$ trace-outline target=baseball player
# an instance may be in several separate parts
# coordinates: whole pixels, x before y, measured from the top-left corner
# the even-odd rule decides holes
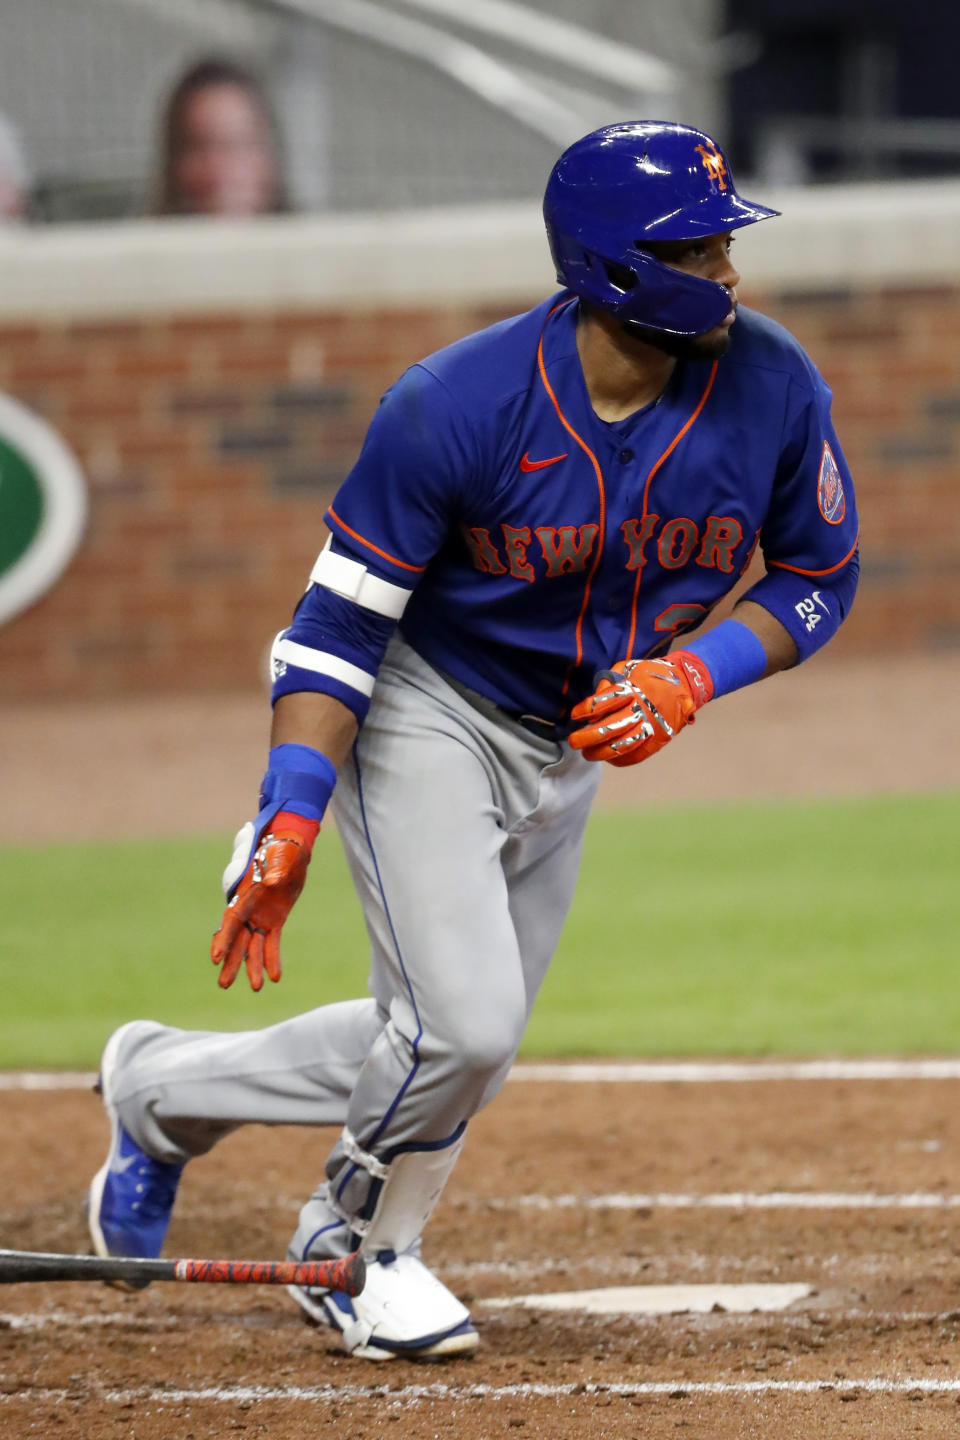
[[[468,1355],[478,1342],[468,1311],[420,1260],[420,1235],[460,1152],[468,1119],[497,1092],[513,1060],[569,907],[600,762],[635,765],[672,741],[708,702],[805,659],[833,636],[850,608],[857,580],[857,523],[850,477],[830,419],[830,393],[811,361],[786,330],[739,305],[731,248],[736,230],[777,214],[738,195],[723,152],[709,136],[679,124],[625,123],[595,131],[564,152],[549,178],[543,213],[562,290],[531,310],[453,344],[410,368],[383,397],[358,460],[325,516],[330,533],[289,626],[273,644],[273,739],[256,818],[241,830],[223,880],[229,903],[211,949],[224,988],[245,968],[253,989],[280,977],[279,932],[303,885],[318,830],[330,799],[370,935],[370,997],[326,1006],[263,1030],[237,1034],[184,1032],[149,1021],[130,1022],[108,1040],[100,1082],[113,1133],[110,1154],[90,1186],[89,1225],[98,1254],[159,1254],[184,1163],[245,1122],[340,1126],[323,1181],[301,1210],[290,1257],[332,1257],[362,1246],[370,1277],[361,1297],[299,1289],[293,1295],[310,1321],[334,1325],[349,1352],[375,1360]],[[729,618],[682,646],[744,573],[758,544],[767,569]]]

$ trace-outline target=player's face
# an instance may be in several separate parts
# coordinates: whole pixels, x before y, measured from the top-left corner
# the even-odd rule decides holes
[[[191,97],[184,114],[184,132],[175,163],[175,186],[186,213],[240,217],[258,215],[272,207],[276,184],[275,167],[270,138],[262,115],[244,89],[232,83],[210,85]]]
[[[720,324],[704,334],[689,339],[668,337],[652,342],[680,357],[699,358],[720,358],[730,347],[730,330],[734,324],[738,302],[736,289],[741,278],[731,259],[733,235],[726,233],[689,240],[652,242],[645,247],[653,256],[671,267],[725,286],[730,293],[730,312]]]

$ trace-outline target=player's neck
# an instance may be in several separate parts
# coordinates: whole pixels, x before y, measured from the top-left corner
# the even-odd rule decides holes
[[[626,335],[609,315],[581,307],[577,331],[578,352],[591,404],[599,417],[605,421],[619,421],[654,401],[663,392],[674,371],[676,359],[642,340]]]

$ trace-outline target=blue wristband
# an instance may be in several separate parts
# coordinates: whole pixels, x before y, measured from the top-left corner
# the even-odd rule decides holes
[[[279,811],[286,810],[320,823],[336,782],[336,770],[329,758],[312,747],[291,743],[274,747],[270,752],[267,771],[262,782],[259,800],[259,812],[253,821],[244,826],[236,837],[234,854],[224,873],[223,886],[228,901],[232,902],[238,887],[263,836]]]
[[[767,656],[762,642],[747,626],[733,619],[727,619],[695,641],[683,647],[695,655],[705,664],[713,682],[713,699],[742,687],[761,679],[767,667]]]
[[[327,756],[312,747],[293,743],[287,743],[273,747],[269,753],[268,768],[261,785],[260,802],[261,813],[269,807],[289,810],[306,818],[321,822],[338,777],[335,768]]]

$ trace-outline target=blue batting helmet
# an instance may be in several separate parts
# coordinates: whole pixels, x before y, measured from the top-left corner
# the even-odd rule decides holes
[[[621,322],[631,321],[658,332],[680,336],[701,335],[720,323],[730,311],[730,297],[724,285],[680,271],[657,259],[644,248],[649,242],[693,239],[721,233],[777,215],[778,211],[743,200],[736,192],[724,154],[708,135],[677,123],[634,122],[608,126],[592,132],[568,148],[553,167],[544,198],[544,220],[559,282],[586,300],[612,313]]]

